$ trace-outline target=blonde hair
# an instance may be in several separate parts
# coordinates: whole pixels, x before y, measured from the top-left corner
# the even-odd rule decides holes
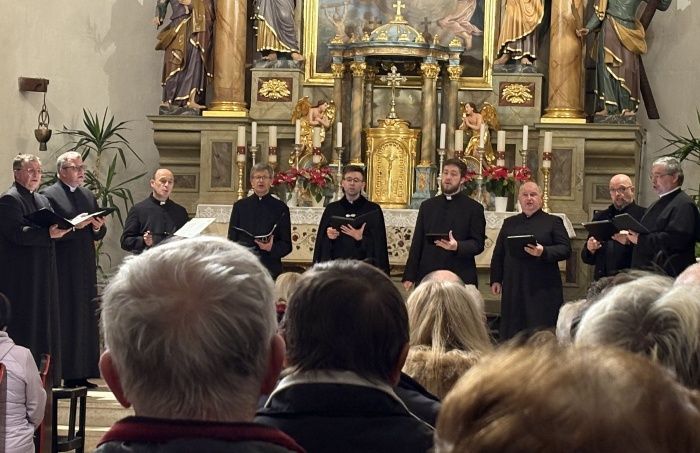
[[[302,274],[295,272],[284,272],[277,277],[274,288],[275,296],[275,302],[278,303],[282,302],[286,304],[288,303],[297,284]]]
[[[700,432],[696,428],[700,424],[699,393],[685,388],[673,380],[671,374],[642,357],[611,348],[563,347],[552,344],[547,346],[504,349],[484,359],[461,378],[443,402],[437,423],[435,452],[506,453],[535,452],[546,453],[584,451],[604,453],[626,451],[642,453],[655,453],[700,451]]]

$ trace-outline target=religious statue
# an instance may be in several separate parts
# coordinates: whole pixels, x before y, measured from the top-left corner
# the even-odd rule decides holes
[[[482,124],[485,124],[483,141],[484,145],[484,166],[487,167],[494,165],[496,158],[491,144],[490,135],[490,129],[499,130],[500,126],[499,120],[495,108],[489,103],[485,103],[481,111],[476,111],[476,105],[472,102],[468,102],[463,105],[462,123],[459,127],[460,130],[468,131],[470,135],[465,151],[465,155],[470,155],[478,159],[479,136]]]
[[[585,27],[576,30],[577,36],[584,37],[592,31],[597,32],[591,52],[591,57],[596,63],[596,77],[594,87],[596,95],[596,115],[635,115],[639,106],[640,70],[639,57],[647,51],[644,26],[636,18],[636,11],[643,0],[596,0],[594,4],[594,14]],[[669,8],[672,0],[659,0],[658,9],[664,11]]]
[[[262,52],[264,60],[276,60],[279,52],[289,54],[293,61],[303,61],[304,57],[300,53],[296,29],[295,16],[295,0],[256,0],[254,7],[256,11],[255,15],[257,32],[257,51]]]
[[[326,129],[330,128],[335,118],[336,113],[335,104],[324,100],[319,100],[316,106],[312,106],[308,96],[303,96],[297,103],[292,113],[292,123],[295,124],[297,120],[300,120],[300,142],[302,146],[301,156],[311,153],[313,149],[313,129],[320,126],[320,140],[322,144],[325,139]]]
[[[532,65],[537,56],[538,40],[537,33],[544,16],[544,0],[506,0],[498,42],[498,58],[494,61],[494,65],[507,63],[509,59],[514,59],[524,65]]]
[[[156,15],[152,22],[158,27],[163,24],[169,4],[172,11],[170,23],[158,33],[156,50],[165,50],[162,77],[162,107],[166,109],[172,107],[184,107],[196,109],[205,109],[205,87],[213,79],[213,31],[215,16],[213,0],[158,0],[156,7]]]
[[[456,36],[464,41],[464,45],[466,52],[472,48],[473,35],[483,35],[483,31],[470,22],[477,6],[477,0],[458,0],[455,6],[443,18],[439,19],[437,23],[441,28],[451,30]]]

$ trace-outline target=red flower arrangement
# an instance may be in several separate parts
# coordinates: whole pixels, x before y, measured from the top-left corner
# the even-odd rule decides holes
[[[298,169],[294,168],[290,168],[289,170],[284,171],[280,171],[276,173],[273,179],[273,186],[277,187],[280,186],[284,186],[289,192],[295,188],[296,182],[300,177],[300,173]]]
[[[274,176],[273,183],[274,186],[285,186],[288,191],[293,190],[298,182],[301,189],[309,191],[310,195],[314,197],[319,203],[329,190],[333,188],[334,182],[333,170],[328,167],[319,168],[313,167],[298,169],[294,168],[284,171],[280,171]]]
[[[483,170],[484,181],[484,185],[487,191],[494,193],[498,197],[504,197],[511,193],[514,193],[516,189],[515,185],[516,181],[521,183],[531,180],[532,176],[530,167],[524,166],[514,166],[511,171],[507,167],[499,166],[494,166]]]

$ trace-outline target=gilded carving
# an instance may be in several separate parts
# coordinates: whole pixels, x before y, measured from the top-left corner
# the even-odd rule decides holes
[[[424,78],[431,79],[436,79],[440,71],[440,66],[436,63],[421,63],[420,67]]]
[[[461,65],[451,65],[447,67],[447,69],[448,74],[451,81],[459,81],[459,77],[460,78],[463,71],[463,66]]]
[[[462,41],[455,36],[449,43],[448,46],[451,47],[462,47],[463,44]]]
[[[376,76],[379,71],[379,68],[375,66],[368,65],[365,70],[365,81],[369,82],[373,82]]]
[[[530,90],[527,86],[520,84],[514,84],[516,83],[505,86],[502,92],[502,98],[508,102],[512,104],[522,104],[530,101],[534,98]]]
[[[368,65],[364,62],[353,62],[350,64],[350,68],[352,72],[354,77],[363,77],[366,69]]]
[[[346,66],[342,63],[333,63],[331,64],[332,74],[333,78],[342,78],[344,73],[345,67]]]
[[[290,91],[287,84],[283,81],[278,79],[270,79],[262,82],[262,86],[259,90],[259,93],[262,97],[270,99],[280,99],[291,95]]]

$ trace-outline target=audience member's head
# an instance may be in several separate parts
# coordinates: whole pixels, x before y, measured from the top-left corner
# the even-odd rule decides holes
[[[432,281],[439,281],[457,283],[465,286],[470,296],[478,305],[481,311],[484,312],[484,322],[486,322],[485,313],[485,303],[482,294],[475,285],[470,284],[466,285],[460,277],[452,271],[446,270],[438,270],[428,273],[420,282],[424,283]]]
[[[285,272],[280,274],[275,281],[274,291],[275,295],[275,301],[279,322],[286,311],[286,307],[297,284],[301,276],[301,274],[297,272]]]
[[[126,406],[133,405],[136,415],[160,418],[219,421],[252,421],[259,395],[269,392],[275,385],[283,361],[284,345],[276,330],[272,280],[255,255],[244,247],[221,238],[198,237],[168,243],[127,259],[105,290],[102,305],[102,324],[107,348],[100,362],[101,373],[119,401]]]
[[[290,300],[285,319],[285,338],[287,342],[287,362],[294,372],[323,371],[351,371],[365,378],[394,385],[398,381],[407,350],[409,337],[406,305],[398,289],[386,275],[371,265],[357,261],[337,260],[318,264],[303,274]]]
[[[0,293],[0,330],[5,331],[10,323],[11,317],[11,305],[9,300],[5,294]]]
[[[695,263],[687,268],[676,278],[675,285],[700,285],[700,263]]]
[[[679,385],[669,373],[646,359],[616,349],[545,346],[502,350],[484,359],[459,380],[443,402],[437,425],[435,453],[469,452],[474,453],[507,453],[538,452],[542,453],[581,452],[615,453],[625,451],[641,453],[659,453],[700,450],[698,394]]]
[[[571,330],[573,321],[589,306],[587,299],[581,299],[574,301],[568,302],[560,307],[555,331],[558,342],[562,345],[571,345],[573,342],[573,336]]]

